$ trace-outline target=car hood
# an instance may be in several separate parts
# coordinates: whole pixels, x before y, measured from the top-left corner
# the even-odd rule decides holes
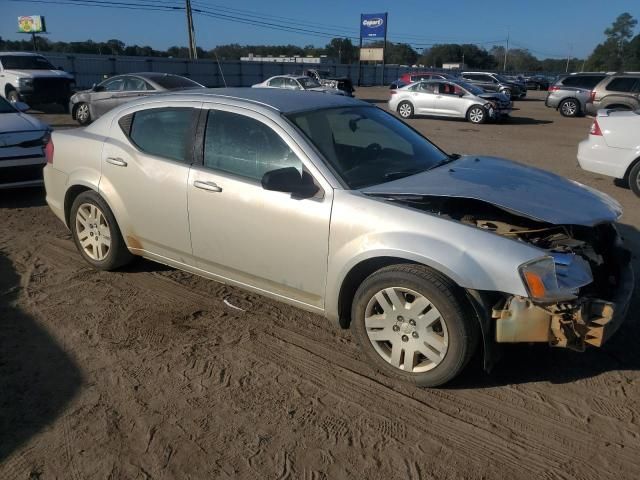
[[[487,92],[476,95],[478,96],[478,97],[486,99],[496,99],[505,102],[510,102],[510,98],[506,95],[501,93],[495,92]]]
[[[48,129],[48,126],[34,117],[21,113],[15,112],[17,113],[6,113],[0,114],[0,134],[5,134],[15,132],[31,131],[35,130],[39,131]]]
[[[365,194],[386,196],[407,195],[467,198],[487,202],[508,211],[531,219],[554,224],[568,224],[590,226],[617,220],[622,213],[622,208],[617,201],[605,194],[579,183],[540,169],[529,167],[504,159],[489,157],[466,156],[432,170],[375,186],[368,187],[361,190]]]
[[[332,94],[343,95],[343,92],[336,89],[325,87],[315,87],[311,88],[308,88],[304,90],[310,91],[314,91],[328,93]]]
[[[16,75],[21,77],[36,78],[53,78],[51,77],[59,78],[74,79],[73,75],[64,71],[58,70],[47,70],[15,69],[11,69],[10,72]]]

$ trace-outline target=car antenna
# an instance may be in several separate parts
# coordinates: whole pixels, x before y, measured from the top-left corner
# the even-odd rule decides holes
[[[215,50],[213,52],[216,58],[217,63],[220,73],[222,77],[225,88],[227,87],[226,80],[217,55],[217,51],[216,53]]]

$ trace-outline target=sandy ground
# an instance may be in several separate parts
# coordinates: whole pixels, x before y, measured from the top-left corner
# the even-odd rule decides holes
[[[626,323],[606,347],[581,354],[525,344],[508,349],[502,361],[489,376],[473,365],[453,385],[437,390],[407,388],[375,373],[367,364],[348,331],[338,331],[322,318],[246,292],[145,261],[117,273],[95,272],[80,259],[64,226],[49,212],[40,189],[0,193],[0,479],[305,479],[631,479],[640,477],[640,368],[638,294]],[[509,124],[475,126],[456,120],[415,119],[410,122],[448,151],[499,155],[555,171],[610,193],[627,208],[620,226],[636,255],[640,250],[638,198],[609,180],[576,169],[576,143],[587,135],[590,119],[566,119],[544,106],[539,93],[532,99],[520,102]],[[386,89],[361,88],[358,95],[379,103],[387,99]],[[70,124],[68,116],[41,115],[58,129]]]

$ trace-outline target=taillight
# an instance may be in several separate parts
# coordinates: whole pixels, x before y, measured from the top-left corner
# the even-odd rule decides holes
[[[589,102],[593,102],[595,99],[596,95],[596,91],[594,90],[590,92]]]
[[[395,89],[391,89],[390,91],[390,95],[393,95],[397,93],[397,90]]]
[[[590,135],[601,136],[602,136],[602,132],[596,119],[591,126],[590,131]]]
[[[44,146],[44,152],[47,164],[53,164],[54,148],[54,146],[51,135],[50,133],[46,133],[48,134],[43,138]]]
[[[560,90],[560,88],[559,86],[551,85],[553,86],[549,86],[548,89],[549,92],[552,92]]]

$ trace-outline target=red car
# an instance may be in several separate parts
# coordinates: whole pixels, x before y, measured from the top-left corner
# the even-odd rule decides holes
[[[419,81],[423,80],[440,79],[452,80],[458,78],[457,76],[451,74],[440,72],[434,72],[428,71],[426,72],[411,72],[403,74],[400,78],[395,81],[391,83],[390,88],[394,89]]]

